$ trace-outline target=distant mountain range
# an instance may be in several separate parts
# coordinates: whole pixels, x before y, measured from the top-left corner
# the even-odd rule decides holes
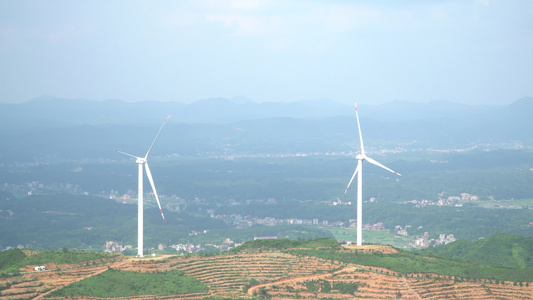
[[[214,98],[201,100],[188,104],[176,102],[157,102],[153,101],[129,102],[117,100],[94,101],[79,99],[65,99],[49,97],[39,97],[23,103],[0,103],[0,116],[4,122],[25,120],[31,122],[45,121],[49,124],[76,125],[125,124],[150,124],[172,114],[174,123],[210,123],[223,124],[241,121],[285,117],[297,119],[322,119],[330,117],[354,117],[354,107],[329,100],[312,100],[292,102],[272,102],[256,103],[245,98]],[[445,101],[437,101],[426,103],[418,103],[406,101],[395,101],[378,105],[367,105],[359,102],[361,117],[378,121],[389,122],[429,120],[492,118],[511,117],[531,112],[533,108],[533,98],[523,98],[507,106],[474,106]]]
[[[348,151],[357,149],[358,141],[354,107],[327,100],[302,101],[287,103],[272,102],[256,103],[244,98],[217,98],[201,100],[188,104],[173,102],[126,102],[119,100],[96,101],[42,97],[23,103],[0,103],[0,137],[4,146],[0,152],[0,161],[19,160],[31,160],[37,157],[52,156],[68,158],[80,158],[111,157],[110,150],[116,148],[144,152],[165,117],[172,114],[168,124],[156,150],[159,154],[198,155],[215,154]],[[461,147],[479,144],[510,143],[533,144],[533,98],[522,98],[507,106],[472,106],[443,101],[424,103],[397,101],[379,105],[358,104],[364,138],[368,147],[388,147],[395,145],[426,148]]]

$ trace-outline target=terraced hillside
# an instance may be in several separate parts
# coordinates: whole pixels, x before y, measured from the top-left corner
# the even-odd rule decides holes
[[[115,261],[103,261],[105,262],[68,265],[62,265],[48,266],[48,270],[44,271],[27,271],[18,276],[2,278],[0,278],[0,299],[40,299],[52,291],[67,285],[101,273],[108,269],[109,265],[116,265],[122,263]]]
[[[406,299],[441,299],[445,298],[466,299],[533,299],[533,285],[525,282],[519,284],[514,282],[484,279],[470,280],[451,276],[423,273],[415,273],[401,274],[382,267],[373,267],[328,260],[308,255],[291,254],[278,250],[264,251],[208,256],[171,256],[139,259],[123,257],[119,260],[103,262],[95,265],[87,264],[78,264],[40,272],[30,271],[14,277],[0,278],[0,299],[61,299],[48,296],[50,292],[70,284],[101,273],[109,269],[140,272],[159,273],[177,269],[199,280],[210,288],[208,292],[164,296],[146,295],[117,297],[112,299],[177,299],[234,298],[251,299],[263,298],[280,299],[348,299],[354,298],[383,299],[399,298]],[[367,253],[394,253],[395,249],[389,247],[381,246],[362,249]],[[353,251],[353,249],[338,249],[338,251]]]
[[[385,269],[377,268],[371,269],[360,266],[348,266],[334,272],[297,278],[290,278],[254,286],[247,291],[251,295],[269,296],[273,299],[289,299],[298,297],[312,299],[355,299],[359,298],[376,299],[392,299],[397,298],[408,299],[533,299],[533,288],[515,286],[509,282],[504,282],[497,284],[489,280],[481,280],[477,282],[458,282],[453,279],[432,274],[411,274],[405,277]],[[344,293],[341,289],[335,289],[335,286],[341,286],[349,284],[356,288]]]
[[[209,295],[220,297],[248,297],[247,290],[251,285],[267,282],[273,282],[284,278],[305,277],[317,272],[329,272],[339,268],[337,264],[313,258],[296,256],[279,252],[271,252],[269,253],[249,253],[211,256],[195,256],[170,257],[163,260],[133,261],[120,267],[121,270],[126,270],[146,272],[166,271],[172,269],[178,269],[206,284],[210,289]]]

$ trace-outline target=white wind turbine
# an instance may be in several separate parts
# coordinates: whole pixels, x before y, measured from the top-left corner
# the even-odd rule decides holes
[[[356,156],[358,163],[354,173],[349,182],[345,191],[345,195],[352,182],[357,173],[359,173],[357,183],[357,217],[356,221],[357,231],[357,246],[362,246],[362,164],[364,160],[366,160],[371,163],[382,168],[391,172],[397,175],[402,176],[402,175],[396,172],[365,155],[363,143],[363,139],[361,133],[361,129],[358,114],[356,100],[355,102],[355,106],[357,122],[359,133],[360,143],[361,149],[361,153]]]
[[[166,224],[166,221],[163,213],[161,207],[158,196],[150,170],[147,161],[151,151],[163,127],[166,123],[170,116],[170,114],[165,120],[162,125],[157,134],[151,146],[148,151],[144,157],[140,157],[132,155],[131,154],[116,150],[117,152],[136,158],[136,162],[138,165],[138,252],[137,257],[143,257],[143,166],[146,165],[146,173],[150,183],[156,199],[163,219]]]

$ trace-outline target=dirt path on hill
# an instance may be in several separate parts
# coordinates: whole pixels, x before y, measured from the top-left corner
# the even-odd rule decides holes
[[[102,273],[108,270],[108,266],[103,266],[96,270],[95,272],[79,278],[77,278],[71,282],[67,284],[71,284],[85,279]],[[47,295],[67,285],[62,285],[41,294],[34,298],[32,299],[42,299]],[[52,271],[54,270],[49,270]]]
[[[276,284],[287,283],[291,284],[295,284],[302,281],[308,280],[323,279],[327,278],[332,277],[333,273],[324,273],[320,274],[316,274],[303,276],[293,277],[268,282],[256,285],[249,288],[247,292],[250,295],[252,295],[260,289],[261,287]],[[354,267],[347,267],[342,269],[335,272],[336,273],[351,270],[353,271]]]
[[[401,277],[401,281],[405,284],[406,289],[414,295],[416,296],[416,299],[422,299],[422,297],[414,290],[412,288],[407,279],[403,277]]]
[[[88,278],[102,273],[106,271],[110,268],[115,268],[124,267],[130,265],[134,261],[139,261],[144,259],[142,258],[130,257],[132,258],[125,258],[124,260],[112,262],[108,264],[103,265],[99,267],[93,272],[89,274],[79,277],[66,284],[60,285],[46,292],[39,295],[32,299],[43,299],[47,295],[55,291],[68,285]],[[149,257],[153,260],[158,259],[164,259],[169,256],[160,256],[158,257]],[[53,272],[58,271],[58,269],[51,269],[43,272]],[[50,281],[54,284],[54,279]],[[60,280],[58,277],[58,281]]]

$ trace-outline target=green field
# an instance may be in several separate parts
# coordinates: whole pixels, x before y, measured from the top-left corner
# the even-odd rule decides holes
[[[509,200],[480,200],[472,202],[474,204],[482,207],[489,208],[512,208],[533,207],[533,199],[511,199]]]
[[[412,239],[411,237],[399,236],[394,233],[387,231],[379,231],[363,230],[363,239],[365,243],[370,244],[374,244],[391,245],[398,248],[405,249],[411,249],[409,243]],[[355,228],[324,228],[332,233],[337,240],[356,241],[357,231]]]

